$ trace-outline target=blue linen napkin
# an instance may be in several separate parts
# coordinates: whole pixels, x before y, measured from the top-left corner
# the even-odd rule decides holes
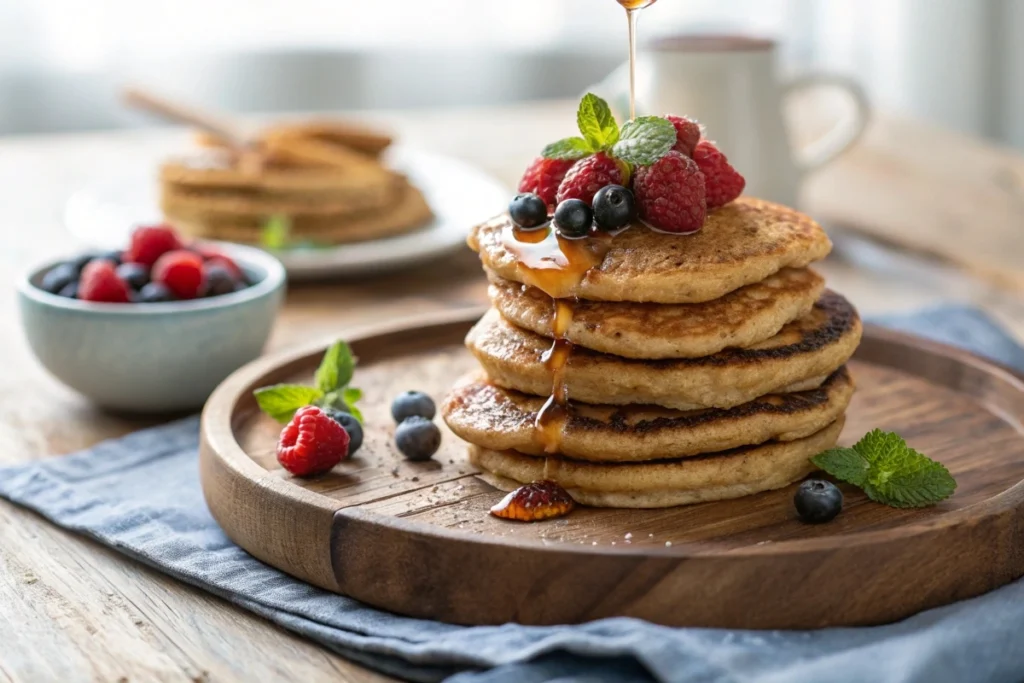
[[[827,683],[954,683],[1013,683],[1024,680],[1024,652],[1019,635],[1024,628],[1024,580],[977,598],[923,613],[888,626],[796,632],[665,628],[633,619],[618,618],[565,627],[461,627],[393,615],[305,584],[253,559],[225,537],[208,512],[201,493],[196,464],[199,419],[189,418],[98,445],[84,452],[0,470],[0,496],[34,510],[59,525],[87,535],[161,571],[209,591],[376,670],[415,681],[451,680],[457,683],[528,683],[544,681],[628,681],[781,683],[785,681]],[[966,347],[1024,370],[1024,350],[979,311],[967,308],[941,308],[909,316],[881,319],[884,324]]]

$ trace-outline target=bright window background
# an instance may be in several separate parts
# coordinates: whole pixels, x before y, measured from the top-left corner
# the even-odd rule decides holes
[[[239,109],[342,106],[435,106],[572,94],[620,60],[625,50],[623,10],[608,0],[187,0],[0,0],[0,130],[118,126],[109,95],[122,80],[139,79]],[[661,0],[642,17],[643,36],[702,30],[739,30],[771,35],[782,41],[781,68],[790,72],[823,67],[858,76],[881,108],[1024,145],[1024,0]],[[548,53],[577,55],[572,64],[544,58]],[[237,61],[228,55],[263,55],[263,59]],[[333,90],[339,99],[324,98]]]

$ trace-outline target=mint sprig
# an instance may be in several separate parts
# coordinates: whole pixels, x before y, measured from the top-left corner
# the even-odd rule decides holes
[[[598,151],[610,149],[619,139],[619,127],[606,101],[591,93],[587,93],[581,100],[577,114],[577,124],[580,132],[593,150]]]
[[[578,160],[587,157],[593,153],[593,149],[590,144],[586,139],[579,137],[569,137],[550,144],[545,147],[542,152],[542,156],[549,159],[564,160]]]
[[[352,379],[357,361],[347,343],[340,340],[327,349],[314,377],[315,386],[296,384],[280,384],[257,389],[254,394],[260,409],[278,422],[287,423],[301,407],[312,405],[348,412],[362,423],[364,417],[355,405],[362,397],[362,390],[348,386]]]
[[[946,467],[908,446],[902,437],[894,433],[874,429],[851,448],[834,448],[810,458],[813,463],[836,478],[861,488],[871,500],[897,508],[913,508],[933,505],[951,496],[956,489],[957,483]]]
[[[594,94],[588,92],[580,102],[577,114],[577,125],[581,136],[568,137],[548,145],[542,150],[542,156],[549,159],[564,160],[577,160],[602,152],[633,165],[651,165],[666,155],[676,143],[677,132],[672,123],[664,118],[652,116],[641,117],[627,122],[620,129],[607,102]]]
[[[623,126],[620,137],[611,150],[612,155],[631,164],[645,166],[653,164],[667,154],[677,142],[677,132],[673,124],[666,119],[654,116],[646,116],[631,120]]]
[[[282,215],[273,215],[266,220],[262,227],[260,238],[260,246],[266,249],[277,250],[284,249],[289,245],[291,228],[291,220],[288,216]]]
[[[322,392],[314,387],[291,384],[279,384],[257,389],[254,394],[260,409],[278,422],[287,423],[298,409],[311,404],[323,396]]]

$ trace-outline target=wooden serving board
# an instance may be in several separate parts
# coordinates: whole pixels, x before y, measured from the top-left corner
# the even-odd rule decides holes
[[[444,443],[432,462],[405,462],[394,447],[390,400],[403,390],[425,390],[439,401],[457,376],[475,365],[461,341],[480,310],[348,335],[359,362],[355,384],[365,390],[366,441],[355,457],[325,476],[307,480],[290,477],[275,461],[275,443],[281,427],[258,412],[252,389],[284,381],[309,382],[325,346],[263,358],[238,371],[215,392],[203,414],[201,468],[204,493],[213,514],[232,540],[263,561],[311,583],[397,613],[463,624],[570,623],[615,616],[632,616],[663,624],[745,628],[805,628],[882,623],[991,590],[1024,574],[1024,382],[1008,370],[959,350],[870,327],[851,366],[859,386],[841,442],[849,444],[874,427],[898,431],[915,447],[946,464],[960,483],[954,498],[925,510],[896,510],[870,502],[858,491],[845,487],[846,507],[834,522],[816,527],[798,522],[792,504],[793,487],[744,499],[661,510],[609,510],[580,508],[564,518],[526,525],[488,516],[488,508],[504,495],[478,479],[465,457],[465,445],[442,426]]]

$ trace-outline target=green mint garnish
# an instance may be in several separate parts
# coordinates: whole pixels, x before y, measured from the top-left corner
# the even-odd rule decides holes
[[[583,137],[595,152],[609,149],[619,140],[619,127],[607,103],[599,97],[591,93],[587,93],[580,102],[577,117],[578,128]]]
[[[320,407],[343,411],[352,414],[358,421],[363,422],[363,416],[355,404],[362,396],[362,391],[356,388],[346,387],[345,389],[329,392],[314,403]]]
[[[542,156],[549,159],[566,160],[578,160],[586,157],[595,152],[588,141],[580,137],[571,137],[557,141],[546,146],[542,152]]]
[[[560,160],[578,160],[600,152],[604,152],[631,165],[651,165],[667,154],[676,143],[677,133],[672,123],[666,119],[652,116],[641,117],[628,122],[620,129],[607,103],[595,94],[587,93],[580,103],[577,115],[577,124],[582,137],[569,137],[548,145],[542,151],[542,157]]]
[[[343,341],[339,341],[328,348],[315,375],[316,387],[324,394],[343,388],[351,381],[356,364],[356,360],[347,344]]]
[[[323,393],[314,387],[288,384],[281,384],[257,389],[254,394],[260,409],[278,422],[285,423],[292,419],[296,411],[303,407],[311,404],[322,397]]]
[[[869,433],[851,448],[834,448],[811,458],[813,463],[834,477],[861,488],[871,500],[897,508],[912,508],[933,505],[951,496],[957,487],[956,482],[945,466],[930,459],[912,448],[897,434],[876,429]]]
[[[672,123],[663,117],[645,116],[627,122],[623,127],[619,139],[611,149],[612,155],[631,164],[645,166],[653,164],[667,154],[676,143],[677,133]]]
[[[289,236],[291,225],[291,221],[287,216],[281,215],[274,215],[267,219],[262,228],[260,238],[260,245],[267,249],[278,250],[286,248],[289,242]]]
[[[257,389],[254,393],[260,409],[278,422],[287,423],[298,409],[310,405],[339,410],[350,413],[362,423],[363,418],[355,403],[362,398],[362,390],[348,386],[353,376],[357,360],[346,342],[339,341],[328,348],[315,374],[315,386],[292,384],[283,384]]]

